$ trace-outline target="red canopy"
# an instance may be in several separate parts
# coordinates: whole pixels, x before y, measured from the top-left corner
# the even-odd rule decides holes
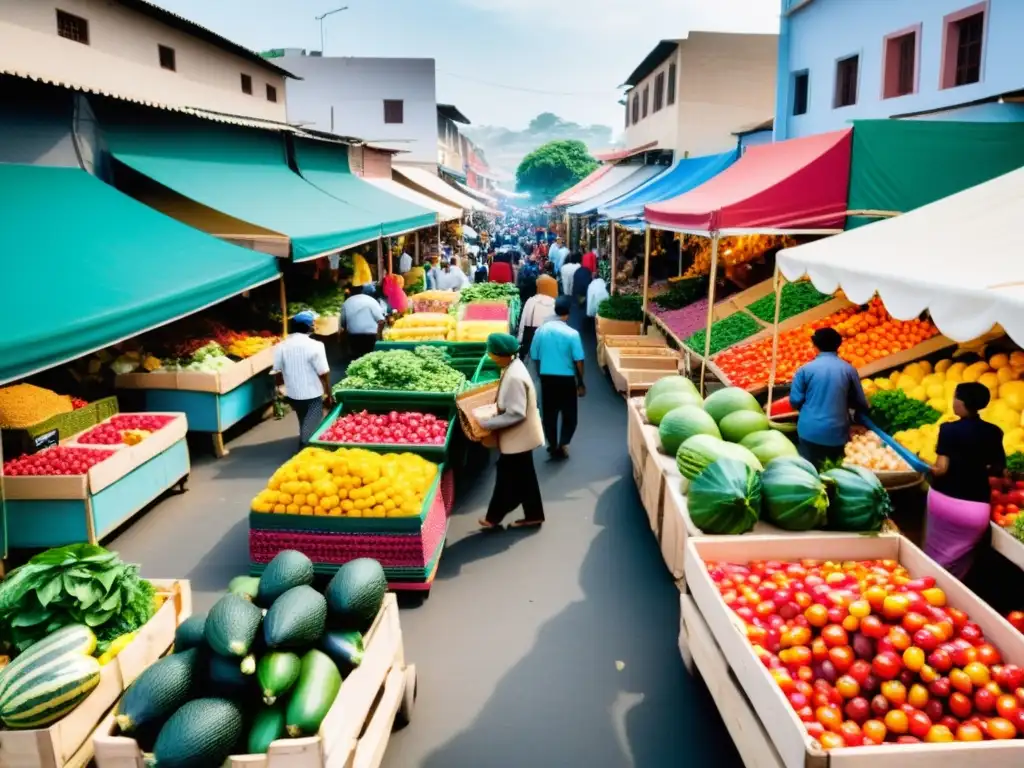
[[[578,199],[579,193],[609,172],[614,165],[606,164],[600,166],[589,175],[575,185],[559,194],[551,203],[551,207],[556,207],[574,202]]]
[[[653,227],[678,231],[727,234],[737,231],[767,231],[800,232],[842,229],[846,215],[852,129],[838,131],[749,148],[737,162],[699,187],[668,201],[646,205],[644,218]]]

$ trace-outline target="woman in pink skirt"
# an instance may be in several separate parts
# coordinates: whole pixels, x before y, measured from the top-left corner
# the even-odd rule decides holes
[[[975,548],[988,535],[990,515],[990,491],[989,478],[1003,473],[1006,461],[1002,429],[981,419],[978,413],[989,404],[990,393],[984,385],[977,383],[961,383],[956,388],[953,409],[959,420],[940,426],[936,451],[938,458],[932,470],[933,478],[927,501],[926,553],[958,578],[963,579],[972,565]]]

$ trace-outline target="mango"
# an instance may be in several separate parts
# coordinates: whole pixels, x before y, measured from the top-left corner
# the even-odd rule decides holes
[[[989,359],[988,364],[992,369],[997,370],[1004,368],[1010,364],[1009,356],[1004,353],[999,353],[994,355]]]
[[[940,413],[944,413],[947,408],[947,403],[943,398],[939,397],[940,398],[932,398],[928,399],[927,404],[934,409]]]
[[[926,387],[926,392],[929,399],[943,399],[946,393],[944,385],[940,383],[934,383]]]
[[[952,364],[952,359],[944,359],[937,362],[934,367],[934,373],[946,373]],[[1022,359],[1022,363],[1024,363],[1024,359]]]
[[[987,363],[979,362],[966,367],[963,372],[963,381],[968,382],[978,382],[981,376],[990,370]]]

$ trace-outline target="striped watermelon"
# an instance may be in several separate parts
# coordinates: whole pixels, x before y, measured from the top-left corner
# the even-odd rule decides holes
[[[100,664],[91,655],[96,649],[96,637],[89,628],[81,625],[71,625],[58,631],[27,649],[0,673],[0,719],[8,728],[21,729],[45,727],[70,712],[98,685],[100,677]]]

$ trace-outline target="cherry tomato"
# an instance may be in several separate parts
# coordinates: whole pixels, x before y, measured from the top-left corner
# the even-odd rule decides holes
[[[864,723],[862,727],[862,732],[865,738],[876,744],[880,744],[885,741],[888,731],[884,723],[879,720],[872,719]]]
[[[1011,739],[1016,738],[1017,730],[1015,726],[1007,719],[1000,717],[996,717],[988,719],[987,726],[987,733],[990,738],[997,740]]]
[[[884,719],[884,723],[889,732],[896,734],[907,734],[909,726],[909,718],[902,710],[894,709],[886,713]]]

